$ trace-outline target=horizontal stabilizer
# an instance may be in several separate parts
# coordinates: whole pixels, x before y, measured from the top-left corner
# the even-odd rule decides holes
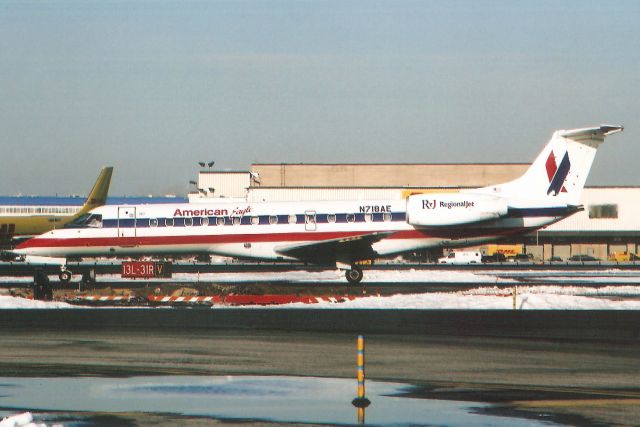
[[[560,131],[560,136],[573,139],[578,137],[582,137],[586,136],[590,137],[607,136],[619,132],[623,131],[624,127],[615,125],[601,125],[597,127],[577,129],[562,131]]]

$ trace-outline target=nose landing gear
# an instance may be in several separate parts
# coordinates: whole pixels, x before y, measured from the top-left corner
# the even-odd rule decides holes
[[[59,272],[58,276],[61,282],[63,283],[67,283],[71,280],[72,276],[72,272],[68,270],[64,269],[63,269]]]

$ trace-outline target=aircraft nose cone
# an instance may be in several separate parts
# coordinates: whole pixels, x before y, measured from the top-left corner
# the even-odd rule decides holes
[[[9,251],[8,252],[12,254],[19,255],[27,255],[29,250],[21,249],[16,248],[16,249]]]
[[[33,239],[29,239],[20,243],[12,250],[10,252],[14,254],[24,256],[24,255],[28,255],[32,253],[32,247],[33,247],[30,243]]]

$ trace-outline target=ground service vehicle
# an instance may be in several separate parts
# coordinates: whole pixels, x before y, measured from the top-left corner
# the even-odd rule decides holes
[[[520,254],[516,254],[512,259],[514,262],[521,263],[532,263],[534,259],[532,254],[524,253]]]
[[[438,263],[443,264],[478,264],[482,262],[482,256],[480,252],[476,251],[456,251],[454,252],[450,252],[447,257],[439,258]]]
[[[577,262],[590,262],[599,261],[598,259],[590,255],[582,254],[578,254],[571,256],[568,260],[568,261]]]
[[[611,261],[618,262],[624,262],[635,261],[639,259],[640,259],[640,257],[634,253],[626,252],[614,252],[609,255],[608,259]]]
[[[498,252],[496,252],[491,255],[486,255],[482,256],[482,262],[485,263],[498,263],[507,262],[507,258],[504,253]]]

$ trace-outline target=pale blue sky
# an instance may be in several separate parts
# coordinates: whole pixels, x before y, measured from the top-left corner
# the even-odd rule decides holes
[[[341,1],[140,1],[0,1],[0,194],[86,194],[102,165],[115,165],[112,195],[185,193],[198,172],[197,161],[216,160],[216,167],[246,170],[252,162],[530,162],[554,130],[608,123],[625,124],[625,132],[610,138],[598,154],[588,185],[640,185],[637,163],[640,151],[640,1]]]

